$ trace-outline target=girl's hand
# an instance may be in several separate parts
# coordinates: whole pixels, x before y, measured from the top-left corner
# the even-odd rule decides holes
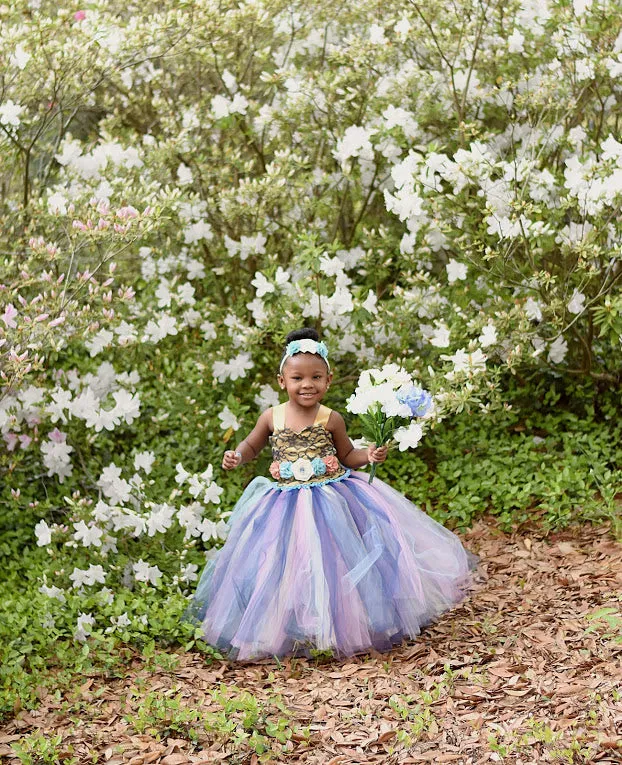
[[[222,463],[222,468],[226,470],[231,470],[235,468],[240,465],[242,460],[242,456],[240,452],[236,452],[232,450],[229,450],[224,452]]]
[[[387,457],[388,451],[388,446],[386,445],[379,447],[373,445],[368,447],[367,454],[369,463],[381,463],[385,461]]]

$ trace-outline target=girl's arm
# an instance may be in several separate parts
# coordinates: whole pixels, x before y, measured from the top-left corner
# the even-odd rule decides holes
[[[257,457],[259,453],[267,443],[272,430],[272,415],[270,410],[266,410],[260,416],[254,428],[251,432],[244,440],[239,443],[234,451],[230,450],[226,451],[223,456],[222,467],[226,470],[230,470]]]
[[[355,449],[346,431],[345,423],[342,416],[336,412],[332,411],[326,428],[331,432],[339,460],[344,466],[355,469],[374,462],[385,462],[388,449],[386,445],[381,447],[371,446],[365,449]]]

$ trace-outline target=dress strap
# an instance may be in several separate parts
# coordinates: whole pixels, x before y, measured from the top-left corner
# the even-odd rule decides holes
[[[285,424],[285,403],[272,407],[273,432],[284,429]]]
[[[326,426],[330,417],[332,410],[324,405],[320,405],[314,424],[315,425],[319,425]]]

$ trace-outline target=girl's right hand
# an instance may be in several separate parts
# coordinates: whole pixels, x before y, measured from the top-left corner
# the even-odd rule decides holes
[[[237,467],[241,462],[241,454],[232,450],[229,450],[224,452],[222,463],[222,468],[226,470],[231,470]]]

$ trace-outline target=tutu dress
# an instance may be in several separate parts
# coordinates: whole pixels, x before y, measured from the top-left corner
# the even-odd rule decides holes
[[[204,569],[189,614],[200,621],[206,641],[234,660],[247,660],[270,656],[309,654],[310,649],[327,650],[342,657],[373,649],[386,651],[406,637],[415,637],[424,626],[461,601],[468,588],[475,557],[466,551],[456,536],[376,477],[371,485],[366,474],[348,470],[337,462],[332,436],[326,427],[331,410],[321,405],[314,424],[298,432],[284,426],[284,405],[273,408],[273,431],[270,440],[275,463],[281,467],[278,482],[261,477],[252,480],[237,503],[229,520],[230,531],[223,547]],[[321,471],[320,460],[327,468]]]

